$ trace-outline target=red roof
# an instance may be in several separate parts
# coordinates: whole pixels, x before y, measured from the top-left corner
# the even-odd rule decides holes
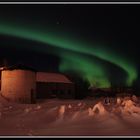
[[[37,79],[36,77],[37,82],[48,82],[63,83],[72,83],[65,75],[57,73],[51,73],[41,72],[37,72],[37,77],[36,75]]]

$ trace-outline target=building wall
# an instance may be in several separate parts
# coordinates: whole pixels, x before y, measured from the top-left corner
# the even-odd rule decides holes
[[[41,82],[37,82],[36,88],[37,90],[37,98],[50,98],[54,97],[63,98],[74,98],[74,92],[75,94],[74,88],[74,84],[72,83],[53,83]]]
[[[1,70],[0,72],[0,92],[1,90]]]
[[[4,70],[3,72],[2,70],[1,81],[1,92],[2,96],[10,100],[11,101],[21,102],[26,103],[30,103],[34,101],[35,101],[36,91],[36,73],[28,70]]]

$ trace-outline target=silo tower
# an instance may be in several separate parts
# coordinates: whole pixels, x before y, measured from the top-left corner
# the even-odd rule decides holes
[[[36,95],[36,71],[33,69],[26,66],[21,65],[17,65],[15,66],[7,67],[3,68],[1,75],[1,94],[2,96],[10,101],[24,103],[35,103]]]

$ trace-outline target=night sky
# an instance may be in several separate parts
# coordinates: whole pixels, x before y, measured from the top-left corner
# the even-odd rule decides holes
[[[88,85],[99,87],[110,87],[111,84],[129,86],[139,86],[140,76],[139,77],[140,69],[139,60],[140,44],[139,40],[140,28],[140,5],[70,5],[66,4],[60,5],[49,5],[0,5],[0,56],[1,66],[3,63],[3,59],[6,58],[10,64],[21,63],[32,66],[41,71],[45,71],[66,73],[71,73],[77,75],[90,84]]]

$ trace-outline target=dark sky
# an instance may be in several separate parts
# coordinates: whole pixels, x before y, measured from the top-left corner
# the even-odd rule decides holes
[[[118,48],[122,51],[127,51],[131,56],[132,52],[134,55],[139,54],[139,36],[140,26],[139,28],[140,23],[139,19],[140,9],[140,5],[0,5],[0,14],[1,20],[10,20],[16,22],[21,22],[27,24],[32,24],[45,27],[48,24],[60,28],[62,28],[66,31],[72,31],[77,36],[81,36],[86,39],[103,42],[107,44],[116,44],[117,48],[119,47],[118,44],[123,45],[123,47]],[[132,50],[133,47],[133,51]]]
[[[53,28],[53,31],[62,32],[63,35],[70,36],[69,41],[70,42],[72,37],[79,42],[83,40],[91,43],[95,43],[100,44],[105,46],[112,51],[117,53],[119,57],[119,55],[123,56],[132,62],[135,66],[138,71],[137,84],[139,83],[139,60],[140,44],[139,40],[140,28],[140,23],[139,19],[140,11],[140,5],[78,5],[72,5],[64,4],[62,5],[0,5],[0,22],[4,22],[9,26],[13,23],[19,24],[25,28],[28,25],[34,29],[39,28],[46,30],[48,26],[49,27]],[[54,54],[43,52],[39,52],[34,49],[28,49],[27,46],[38,47],[38,46],[43,47],[46,45],[40,42],[18,37],[16,36],[7,35],[0,33],[0,43],[1,61],[2,63],[3,58],[9,58],[10,61],[16,61],[29,64],[34,66],[41,70],[58,71],[58,67],[60,62],[60,58]],[[19,45],[25,47],[16,47]]]

